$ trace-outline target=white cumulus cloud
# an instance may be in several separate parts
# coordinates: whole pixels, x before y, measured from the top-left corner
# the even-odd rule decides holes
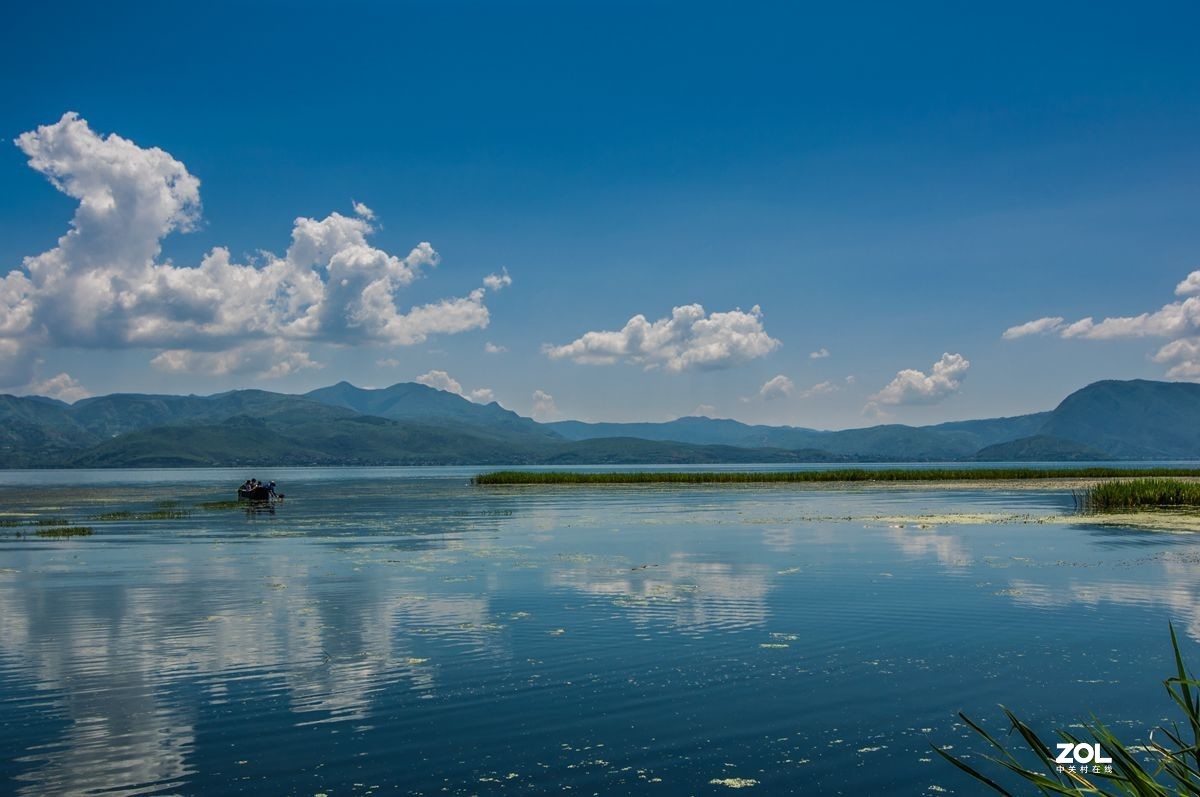
[[[1200,337],[1200,269],[1192,272],[1177,284],[1174,293],[1182,298],[1163,305],[1159,309],[1129,316],[1108,317],[1098,321],[1089,316],[1070,323],[1056,317],[1036,320],[1011,328],[1004,333],[1005,338],[1019,337],[1023,334],[1054,333],[1065,339],[1105,340],[1156,337],[1170,340],[1151,357],[1154,361],[1168,366],[1167,378],[1200,382],[1200,351],[1195,343]]]
[[[794,384],[791,379],[783,375],[778,375],[764,382],[758,393],[759,397],[765,400],[773,400],[786,397],[791,395],[795,388]]]
[[[493,390],[489,388],[481,388],[468,391],[464,390],[462,384],[443,370],[431,370],[426,373],[417,376],[414,381],[436,389],[452,393],[463,397],[475,403],[488,403],[494,400]]]
[[[484,277],[483,283],[487,288],[493,291],[498,291],[512,284],[512,279],[508,272],[507,268],[504,268],[501,274],[492,273]]]
[[[927,374],[915,369],[907,369],[899,371],[894,379],[870,399],[871,404],[889,405],[931,404],[941,401],[959,390],[971,363],[960,354],[944,353]]]
[[[1177,285],[1175,290],[1175,294],[1181,296],[1187,296],[1200,294],[1200,270],[1195,270],[1188,274],[1189,275]]]
[[[1200,337],[1190,337],[1177,339],[1166,344],[1159,349],[1152,358],[1156,362],[1168,365],[1167,378],[1189,381],[1200,381]]]
[[[252,374],[268,378],[283,377],[303,369],[324,367],[319,363],[313,361],[309,354],[295,344],[284,340],[276,339],[249,343],[217,351],[199,351],[187,349],[167,349],[160,352],[151,360],[151,366],[163,371],[178,373],[203,373],[216,375],[241,374]]]
[[[545,345],[542,350],[552,359],[569,359],[580,364],[610,364],[624,361],[641,365],[648,370],[660,367],[673,372],[727,368],[765,356],[779,346],[779,341],[769,336],[763,328],[761,310],[757,304],[747,313],[739,309],[708,314],[700,304],[675,306],[670,317],[650,322],[641,314],[632,317],[619,331],[591,331],[570,343],[562,345]]]
[[[460,395],[464,392],[461,383],[460,383],[443,370],[432,370],[416,377],[414,381],[421,384],[440,390]]]
[[[557,407],[553,396],[542,389],[536,389],[532,394],[532,409],[531,414],[534,419],[540,421],[553,420],[559,416],[559,411]]]
[[[31,383],[26,389],[27,394],[52,398],[69,403],[88,397],[92,394],[80,383],[65,372],[49,378]]]
[[[484,349],[486,353],[493,354],[505,353],[508,349],[502,345],[495,344],[489,341],[485,343]]]
[[[830,381],[822,381],[800,392],[799,396],[805,399],[836,392],[841,389],[839,386]]]
[[[487,276],[480,287],[466,294],[407,308],[401,304],[401,290],[439,264],[438,255],[430,244],[422,242],[402,257],[371,246],[373,211],[356,202],[353,217],[334,212],[322,219],[299,217],[293,223],[291,245],[283,256],[264,251],[249,262],[235,262],[227,248],[215,247],[193,267],[161,260],[161,242],[169,233],[192,231],[200,219],[200,183],[182,163],[160,148],[144,148],[115,134],[99,136],[77,114],[67,113],[57,122],[20,135],[16,142],[34,169],[79,203],[70,227],[53,248],[28,258],[0,280],[0,385],[29,381],[35,352],[61,346],[98,349],[140,348],[156,353],[153,363],[161,369],[280,376],[315,364],[305,349],[315,343],[413,345],[435,334],[452,334],[488,326],[485,292],[512,284],[507,274]]]
[[[822,347],[814,351],[809,354],[810,359],[822,359],[830,357],[830,352],[826,348]]]
[[[1008,340],[1034,335],[1046,334],[1060,330],[1065,320],[1061,317],[1056,316],[1041,318],[1008,328],[1002,333],[1002,338]]]

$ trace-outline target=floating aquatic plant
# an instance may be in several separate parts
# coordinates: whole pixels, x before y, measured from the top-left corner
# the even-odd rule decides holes
[[[34,532],[36,536],[44,538],[61,538],[85,536],[89,536],[93,534],[93,530],[89,527],[83,526],[66,526],[68,527],[50,528],[39,528]]]
[[[232,500],[226,500],[222,501],[203,502],[196,505],[198,509],[207,510],[219,510],[243,508],[247,505],[243,502]]]
[[[97,520],[106,521],[137,521],[181,519],[187,517],[189,513],[181,510],[165,508],[162,508],[147,512],[114,511],[95,516]]]

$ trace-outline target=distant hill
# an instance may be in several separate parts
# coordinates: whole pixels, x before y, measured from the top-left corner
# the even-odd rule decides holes
[[[1010,462],[1014,461],[1035,462],[1095,461],[1110,459],[1108,455],[1096,448],[1060,438],[1044,435],[1035,435],[988,446],[977,452],[971,459],[979,461]]]
[[[667,441],[654,441],[635,438],[597,438],[566,443],[544,456],[538,464],[557,465],[609,464],[684,464],[846,462],[846,458],[813,449],[792,450],[773,448],[749,448],[720,445],[697,445]]]
[[[97,442],[97,436],[76,422],[70,415],[70,406],[59,402],[53,402],[37,397],[18,397],[0,394],[0,463],[5,467],[32,467],[56,461]]]
[[[566,441],[519,447],[473,431],[392,421],[367,415],[282,426],[262,419],[237,416],[216,424],[176,425],[139,430],[102,443],[71,459],[70,464],[77,467],[178,467],[270,465],[283,466],[346,465],[557,464],[720,463],[840,461],[823,452],[800,452],[777,449],[748,449],[724,446],[703,446],[625,438]]]
[[[732,419],[715,419],[699,416],[689,416],[665,422],[625,423],[589,423],[571,420],[547,423],[546,426],[565,438],[576,440],[619,437],[681,442],[704,445],[725,445],[743,447],[765,447],[800,448],[808,446],[822,433],[812,429],[797,427],[775,427],[759,425],[748,425]]]
[[[1066,397],[1050,415],[1039,433],[1094,446],[1114,459],[1187,459],[1200,457],[1200,384],[1141,380],[1111,381],[1092,383]]]
[[[537,450],[515,450],[511,445],[483,435],[440,427],[398,422],[372,416],[351,415],[333,419],[315,419],[307,422],[287,423],[239,415],[220,422],[156,427],[140,430],[108,440],[76,456],[69,464],[79,467],[148,467],[276,465],[394,465],[496,463],[523,464],[539,460]]]
[[[546,424],[566,438],[578,440],[617,436],[681,442],[702,445],[727,445],[743,447],[767,447],[822,450],[837,456],[882,460],[954,460],[970,456],[985,446],[1036,433],[1050,413],[1039,413],[1019,417],[956,422],[924,427],[914,427],[896,424],[837,431],[821,431],[799,427],[775,427],[744,424],[735,420],[688,417],[661,423],[604,423],[590,424],[577,421],[565,421]]]
[[[399,383],[383,389],[362,389],[344,381],[335,385],[309,392],[303,397],[329,405],[350,409],[358,413],[395,420],[440,425],[452,424],[470,426],[493,434],[501,433],[555,440],[563,439],[553,429],[504,408],[497,403],[477,404],[455,394],[416,383]]]
[[[320,402],[300,396],[257,390],[239,390],[207,396],[182,396],[135,394],[119,394],[83,399],[65,410],[73,421],[102,439],[153,426],[218,421],[238,415],[257,417],[273,417],[281,420],[346,417],[356,413],[331,408]]]
[[[1140,380],[1120,381],[1111,380],[1093,383],[1069,395],[1052,411],[1013,417],[963,421],[920,427],[888,425],[828,432],[796,427],[752,426],[729,420],[687,417],[665,423],[621,424],[586,424],[571,420],[549,425],[561,434],[572,439],[625,435],[690,443],[816,449],[838,456],[881,460],[943,460],[978,459],[1024,461],[1061,459],[1200,459],[1200,384]]]
[[[71,405],[45,398],[0,395],[0,467],[153,467],[261,464],[330,465],[383,464],[585,464],[909,461],[1004,461],[1124,459],[1200,459],[1200,385],[1133,380],[1097,382],[1071,394],[1052,411],[1013,417],[954,422],[922,427],[895,424],[836,431],[743,424],[735,420],[687,417],[664,423],[592,424],[575,421],[540,424],[493,403],[483,405],[420,384],[403,383],[376,390],[359,388],[344,382],[300,396],[246,389],[207,396],[120,394],[85,399]]]

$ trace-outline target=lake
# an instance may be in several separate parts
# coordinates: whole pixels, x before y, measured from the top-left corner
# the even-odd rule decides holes
[[[0,794],[294,794],[299,795],[599,793],[722,794],[739,785],[761,794],[977,794],[980,788],[930,751],[933,743],[970,756],[983,748],[956,716],[958,710],[1001,731],[1001,702],[1045,732],[1097,714],[1131,743],[1172,713],[1160,680],[1171,674],[1168,620],[1180,629],[1186,655],[1200,665],[1200,547],[1195,536],[1098,525],[1074,516],[1071,492],[1032,485],[1021,489],[796,486],[472,487],[469,469],[259,470],[288,496],[272,514],[201,504],[226,501],[248,472],[215,471],[0,472],[0,624]],[[92,527],[91,537],[36,537],[36,519]]]

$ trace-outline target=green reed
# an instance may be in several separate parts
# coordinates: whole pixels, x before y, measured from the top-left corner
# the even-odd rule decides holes
[[[1076,502],[1081,510],[1095,512],[1162,508],[1200,507],[1200,483],[1167,478],[1140,478],[1135,480],[1097,484],[1076,495]]]
[[[964,714],[958,716],[997,752],[983,757],[1002,768],[996,778],[1007,777],[1022,785],[1011,790],[971,765],[935,745],[934,752],[993,791],[1003,795],[1033,793],[1032,788],[1042,795],[1124,795],[1136,797],[1177,797],[1200,794],[1200,690],[1200,684],[1184,665],[1173,624],[1169,629],[1177,673],[1163,682],[1170,698],[1183,714],[1184,723],[1175,722],[1154,731],[1144,745],[1129,745],[1121,741],[1101,722],[1094,718],[1082,725],[1093,743],[1098,743],[1106,756],[1112,759],[1111,772],[1089,773],[1074,772],[1056,762],[1057,747],[1045,741],[1009,709],[1001,707],[1010,725],[1009,735],[1016,734],[1025,750],[1015,748],[1015,753]],[[1074,745],[1084,741],[1068,731],[1059,730],[1056,735],[1064,742]],[[1148,755],[1148,761],[1138,757]]]
[[[1125,477],[1200,477],[1200,468],[1150,468],[1137,470],[1106,467],[1061,469],[993,468],[950,469],[946,468],[873,470],[859,468],[805,471],[725,472],[710,471],[684,472],[649,471],[611,472],[548,472],[500,471],[478,475],[472,480],[475,485],[676,484],[749,484],[859,482],[951,481],[987,481],[1110,478]]]

